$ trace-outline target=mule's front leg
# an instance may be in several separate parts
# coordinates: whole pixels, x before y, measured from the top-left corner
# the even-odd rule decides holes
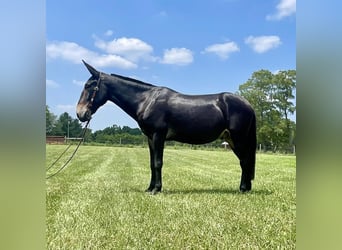
[[[152,193],[150,194],[156,194],[160,192],[161,192],[162,186],[162,176],[163,154],[165,137],[162,136],[162,134],[154,133],[151,139],[149,138],[150,159],[151,163],[150,162],[151,172],[151,181],[149,186],[147,190],[145,190]]]
[[[151,178],[150,183],[148,187],[145,191],[146,192],[152,192],[153,188],[154,190],[155,184],[155,172],[151,167]]]
[[[150,158],[150,166],[151,174],[151,178],[149,186],[146,190],[146,192],[152,192],[155,186],[155,179],[156,177],[154,169],[154,148],[151,139],[148,139],[149,148]]]

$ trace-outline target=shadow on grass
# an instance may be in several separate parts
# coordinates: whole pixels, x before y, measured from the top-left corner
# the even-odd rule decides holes
[[[268,190],[251,190],[253,191],[243,193],[241,192],[237,189],[229,189],[217,188],[207,189],[203,188],[205,189],[200,189],[176,190],[165,190],[161,192],[165,195],[185,194],[214,194],[212,195],[219,194],[225,194],[244,195],[252,194],[261,195],[269,195],[273,193],[272,191]]]
[[[239,189],[227,188],[210,188],[212,189],[207,188],[199,189],[196,188],[192,189],[183,189],[185,190],[177,189],[172,190],[164,189],[162,190],[161,194],[164,195],[177,195],[198,194],[210,194],[214,195],[221,194],[244,195],[250,195],[248,194],[255,195],[270,195],[274,192],[273,191],[267,190],[260,190],[258,189],[243,193],[238,190]],[[130,189],[125,191],[126,192],[134,192],[141,193],[145,192],[142,190],[134,189]]]

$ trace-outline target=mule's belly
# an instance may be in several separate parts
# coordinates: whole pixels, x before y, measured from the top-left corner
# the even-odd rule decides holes
[[[207,122],[209,123],[201,124],[192,123],[188,124],[178,124],[178,126],[170,126],[167,133],[166,140],[173,140],[178,141],[183,143],[196,144],[203,144],[211,142],[219,138],[222,133],[225,129],[224,124],[214,124]]]
[[[204,144],[209,143],[215,140],[219,137],[219,135],[210,137],[206,136],[207,137],[200,137],[202,138],[197,137],[187,136],[187,137],[176,135],[177,136],[170,137],[165,140],[171,140],[180,142],[184,143],[193,144]]]

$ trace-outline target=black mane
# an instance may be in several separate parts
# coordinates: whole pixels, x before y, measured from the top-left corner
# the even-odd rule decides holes
[[[138,84],[139,84],[152,87],[155,86],[155,85],[148,83],[132,78],[120,75],[114,74],[113,73],[109,75],[128,81],[137,83]]]

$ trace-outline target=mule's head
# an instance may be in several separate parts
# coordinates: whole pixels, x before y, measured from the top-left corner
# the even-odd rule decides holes
[[[81,122],[90,121],[92,114],[94,114],[100,106],[102,106],[107,100],[106,87],[103,83],[102,77],[103,73],[101,73],[91,66],[84,61],[83,62],[92,76],[88,79],[81,94],[80,98],[78,102],[76,110],[77,116]]]

